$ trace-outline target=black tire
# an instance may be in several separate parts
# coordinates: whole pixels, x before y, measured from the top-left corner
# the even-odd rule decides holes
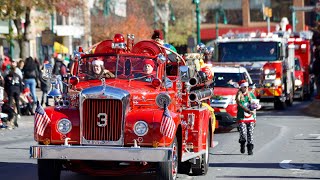
[[[189,174],[191,169],[191,163],[188,161],[184,162],[180,162],[179,160],[178,172],[182,174]]]
[[[178,170],[178,156],[179,158],[178,143],[176,136],[175,138],[172,144],[171,143],[171,147],[173,150],[172,157],[172,161],[166,162],[160,162],[158,165],[158,174],[157,179],[160,180],[174,180],[177,178]]]
[[[60,180],[61,169],[62,165],[61,164],[58,160],[46,159],[38,159],[38,179],[41,180]]]
[[[286,101],[286,105],[288,106],[292,106],[293,104],[293,98],[294,100],[293,96],[294,98],[294,94],[292,91],[289,95],[289,99],[287,100]]]
[[[208,170],[209,162],[209,149],[210,137],[210,133],[208,130],[206,140],[206,153],[202,155],[202,159],[200,168],[192,168],[192,174],[195,175],[203,175],[207,174]]]
[[[281,102],[279,99],[275,99],[274,104],[274,109],[279,110],[284,110],[286,107],[286,103],[285,102]]]

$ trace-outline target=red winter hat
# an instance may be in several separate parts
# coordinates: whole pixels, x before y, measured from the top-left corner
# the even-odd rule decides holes
[[[159,30],[154,30],[154,32],[152,36],[153,41],[154,40],[157,39],[159,39],[163,40],[163,36],[161,31]]]
[[[243,80],[239,81],[238,85],[239,83],[239,87],[248,87],[249,85],[247,81],[246,80]]]
[[[153,60],[151,59],[147,59],[145,60],[144,61],[144,65],[149,64],[154,68],[155,66],[155,64]]]

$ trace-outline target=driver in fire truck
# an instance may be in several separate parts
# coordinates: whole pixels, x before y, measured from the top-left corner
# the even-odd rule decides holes
[[[96,59],[92,61],[92,76],[94,77],[91,77],[95,79],[106,78],[113,78],[116,76],[113,73],[106,69],[105,69],[103,60],[99,59]]]
[[[134,78],[139,79],[146,82],[152,82],[152,81],[154,77],[153,73],[154,73],[155,64],[153,60],[151,59],[145,59],[143,63],[144,63],[143,69],[143,73],[136,73],[134,74]],[[172,87],[172,81],[168,78],[166,76],[165,83],[165,87],[168,88]]]

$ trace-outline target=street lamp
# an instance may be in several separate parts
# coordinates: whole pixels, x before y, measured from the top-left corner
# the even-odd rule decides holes
[[[224,24],[228,24],[228,23],[225,12],[222,8],[221,5],[216,11],[215,19],[216,29],[216,40],[219,36],[219,32],[218,25],[220,17],[221,16],[223,16],[223,22]]]
[[[9,33],[10,43],[9,41],[10,47],[10,55],[13,60],[14,56],[13,58],[14,54],[14,48],[13,35],[12,20],[10,16],[9,21]]]
[[[196,5],[196,11],[197,27],[197,42],[199,45],[201,41],[200,32],[200,0],[193,0],[192,3]]]

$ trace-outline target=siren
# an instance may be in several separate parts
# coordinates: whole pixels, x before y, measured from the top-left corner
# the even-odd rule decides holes
[[[125,49],[126,47],[125,39],[123,35],[121,34],[115,34],[114,38],[113,39],[112,48],[115,49]]]

